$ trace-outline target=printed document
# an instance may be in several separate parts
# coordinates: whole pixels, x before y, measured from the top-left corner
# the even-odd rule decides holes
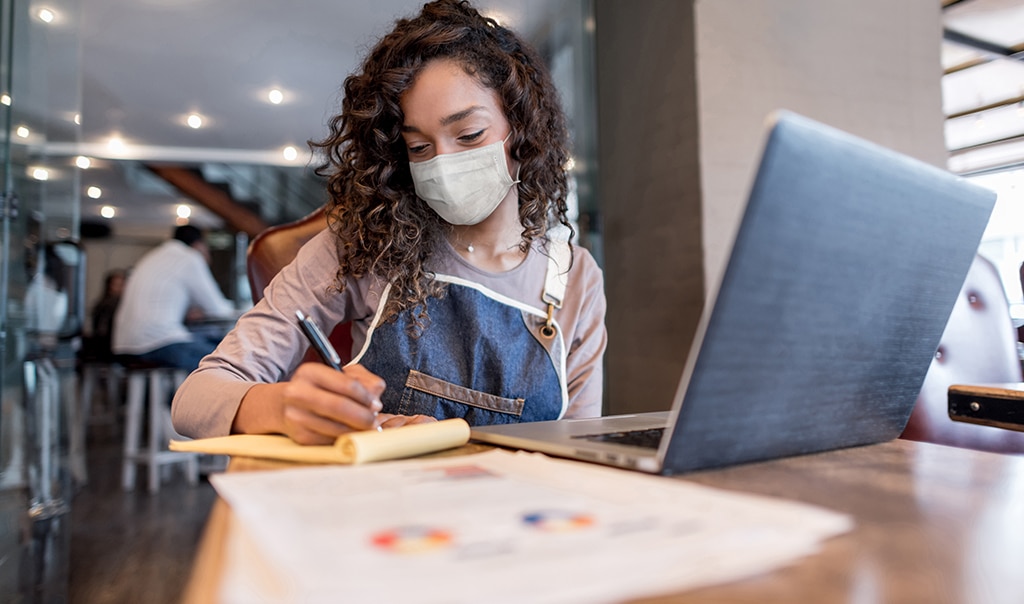
[[[546,457],[539,454],[493,450],[472,455],[386,462],[361,466],[318,466],[272,471],[225,473],[210,478],[235,515],[226,549],[220,601],[232,603],[283,602],[418,602],[443,604],[476,602],[601,603],[674,592],[739,579],[774,569],[816,552],[822,540],[851,529],[850,517],[809,505],[715,489],[678,480]]]

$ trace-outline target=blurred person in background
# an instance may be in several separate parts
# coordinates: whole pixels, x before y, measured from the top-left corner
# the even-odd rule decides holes
[[[82,359],[106,362],[113,360],[112,343],[112,336],[114,316],[119,305],[127,276],[127,270],[119,268],[109,270],[104,279],[104,291],[91,310],[91,334],[84,339],[81,354]]]
[[[36,335],[41,346],[46,349],[52,349],[56,344],[58,335],[67,319],[69,307],[68,294],[65,287],[65,264],[52,244],[46,244],[43,250],[41,262],[31,268],[33,272],[25,292],[25,305],[28,312],[28,331]]]
[[[172,238],[144,255],[133,268],[114,316],[112,350],[115,355],[127,355],[148,363],[189,370],[195,369],[203,357],[213,351],[218,342],[204,335],[193,333],[186,324],[186,319],[195,320],[197,309],[205,319],[233,319],[238,314],[233,303],[223,295],[212,274],[210,267],[210,253],[201,230],[190,225],[176,227]]]

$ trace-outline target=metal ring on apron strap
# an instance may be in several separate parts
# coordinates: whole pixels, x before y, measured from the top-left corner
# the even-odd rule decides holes
[[[545,323],[540,330],[541,335],[547,338],[553,338],[556,333],[556,331],[553,325],[553,315],[554,305],[550,303],[547,306],[547,318]]]

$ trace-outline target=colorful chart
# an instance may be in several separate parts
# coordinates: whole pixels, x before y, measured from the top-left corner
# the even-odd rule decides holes
[[[453,541],[453,535],[447,530],[432,527],[414,526],[398,527],[380,532],[372,537],[371,541],[374,546],[395,554],[416,554],[439,550],[450,546]]]
[[[485,477],[492,477],[497,475],[494,473],[477,465],[460,465],[444,468],[444,477],[448,479],[473,479]]]
[[[594,517],[585,513],[565,510],[542,510],[523,515],[523,521],[529,527],[543,532],[562,533],[588,529],[596,523]]]

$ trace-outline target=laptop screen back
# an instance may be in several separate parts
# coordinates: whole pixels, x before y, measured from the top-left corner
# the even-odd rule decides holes
[[[662,445],[664,472],[680,472],[884,441],[897,437],[904,428],[994,204],[994,194],[950,174],[798,116],[783,113],[771,130],[729,261],[710,313],[706,312],[676,399],[683,397],[670,442]]]

